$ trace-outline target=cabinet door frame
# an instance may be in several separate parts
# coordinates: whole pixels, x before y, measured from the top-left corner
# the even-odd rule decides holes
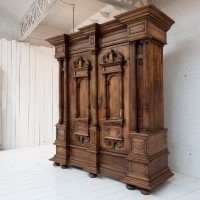
[[[74,118],[75,124],[75,129],[74,138],[76,142],[81,143],[87,143],[90,141],[89,132],[90,114],[90,73],[91,67],[90,62],[88,59],[84,59],[82,58],[84,57],[80,56],[74,61],[73,66],[73,72],[74,72],[73,76],[75,84],[74,92],[75,90],[75,114]],[[80,108],[80,104],[81,100],[80,95],[81,87],[80,89],[81,81],[86,81],[86,91],[87,101],[85,107],[86,105],[86,115],[84,116],[81,115]]]
[[[102,64],[99,65],[102,67],[103,84],[103,88],[104,92],[103,91],[104,111],[104,115],[103,122],[104,126],[103,135],[104,143],[108,148],[117,149],[121,148],[124,146],[123,133],[123,126],[125,121],[124,118],[124,82],[123,78],[124,74],[124,71],[123,66],[125,62],[124,61],[124,56],[119,52],[112,49],[102,57]],[[110,82],[113,77],[117,77],[117,79],[119,82],[119,89],[118,87],[119,93],[119,116],[117,117],[110,116],[110,108],[111,110],[110,104],[108,104],[111,94],[109,94],[109,88]]]

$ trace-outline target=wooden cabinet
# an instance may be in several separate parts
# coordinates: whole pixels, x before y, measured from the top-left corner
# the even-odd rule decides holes
[[[51,44],[55,46],[55,56],[59,63],[59,121],[57,125],[56,139],[55,143],[56,147],[56,155],[51,159],[55,165],[61,165],[64,169],[69,165],[79,167],[90,173],[91,178],[100,173],[119,180],[127,184],[129,189],[133,189],[133,186],[141,188],[144,193],[148,193],[161,183],[173,175],[168,166],[167,129],[164,128],[163,85],[163,47],[166,42],[166,33],[174,22],[174,21],[167,16],[152,5],[148,5],[138,9],[116,16],[114,20],[101,25],[97,24],[93,24],[83,28],[78,32],[70,35],[63,35],[48,39]]]

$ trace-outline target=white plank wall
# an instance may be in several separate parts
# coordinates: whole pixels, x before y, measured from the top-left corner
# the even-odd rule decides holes
[[[2,60],[2,47],[1,49],[2,45],[2,41],[0,39],[0,151],[2,148],[2,122],[1,124],[2,120],[2,70],[1,66]]]
[[[58,66],[57,62],[54,58],[54,48],[39,47],[33,46],[27,43],[22,43],[15,41],[8,41],[4,38],[0,40],[0,148],[5,149],[51,144],[55,138],[55,125],[58,119]]]

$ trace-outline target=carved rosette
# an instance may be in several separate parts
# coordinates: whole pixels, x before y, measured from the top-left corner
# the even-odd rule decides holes
[[[104,132],[104,144],[109,148],[118,149],[123,147],[124,145],[123,136],[124,114],[124,103],[123,74],[123,70],[124,58],[123,54],[119,52],[112,49],[104,55],[102,59],[102,63],[101,65],[103,69],[102,76],[103,76],[104,84],[104,123],[105,127]]]

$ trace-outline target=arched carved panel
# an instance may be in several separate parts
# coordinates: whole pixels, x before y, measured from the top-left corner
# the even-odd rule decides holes
[[[115,51],[112,49],[104,55],[102,61],[103,64],[105,64],[117,62],[123,62],[124,59],[123,54],[119,53],[121,52]]]
[[[124,104],[123,77],[123,73],[124,55],[119,52],[111,49],[111,50],[104,55],[102,59],[102,63],[101,65],[103,69],[103,70],[102,74],[104,83],[103,89],[104,89],[103,97],[104,105],[104,117],[103,121],[105,126],[103,131],[104,137],[104,144],[109,148],[114,148],[118,149],[122,147],[123,147],[124,143],[123,138],[124,113]]]
[[[90,68],[91,68],[89,60],[82,57],[78,57],[74,62],[73,64],[74,76],[75,86],[74,90],[75,98],[75,114],[74,118],[75,122],[75,129],[74,138],[76,142],[83,143],[88,143],[90,140],[89,135],[89,131],[90,111],[90,97],[89,99],[90,93]]]

